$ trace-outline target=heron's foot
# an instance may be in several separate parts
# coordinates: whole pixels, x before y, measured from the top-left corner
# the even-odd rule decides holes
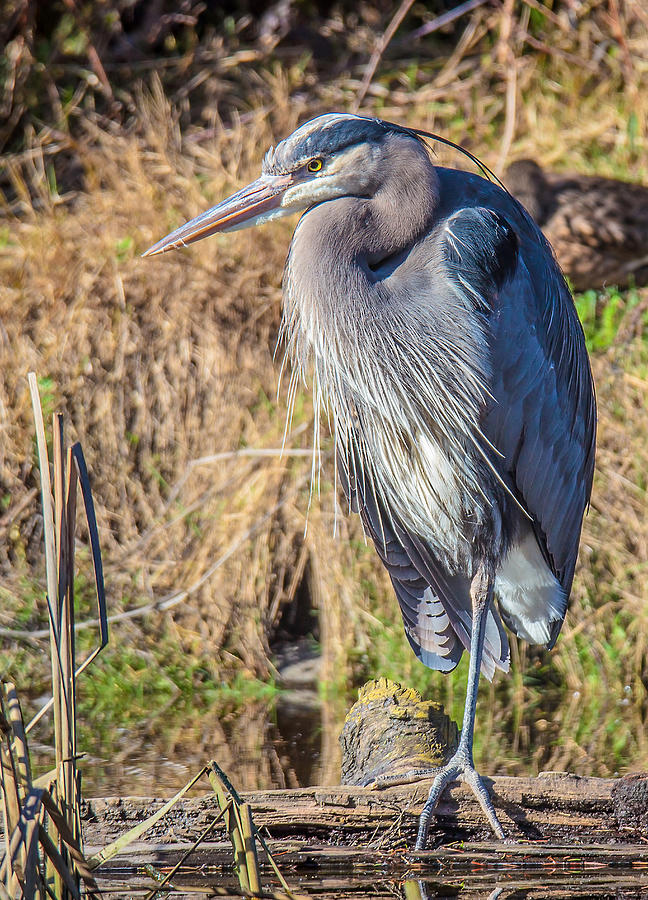
[[[415,849],[420,850],[425,849],[431,818],[435,811],[441,795],[447,785],[457,781],[462,781],[471,787],[496,836],[501,840],[505,840],[505,833],[499,821],[489,794],[480,776],[474,767],[471,756],[464,752],[460,748],[447,764],[437,771],[425,805],[420,817],[418,834]]]

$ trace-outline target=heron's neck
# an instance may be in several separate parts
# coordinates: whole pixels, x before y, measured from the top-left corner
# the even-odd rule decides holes
[[[438,177],[425,152],[415,145],[404,160],[402,151],[389,169],[374,195],[369,198],[343,198],[322,204],[307,213],[309,229],[321,257],[327,257],[330,264],[334,259],[349,264],[367,264],[373,267],[382,260],[409,248],[430,229],[438,203],[439,191]]]
[[[287,288],[304,303],[348,300],[361,295],[366,285],[360,283],[366,278],[371,280],[372,271],[383,261],[407,250],[432,228],[439,199],[439,179],[425,150],[412,141],[401,141],[394,159],[385,165],[385,174],[372,197],[344,197],[319,204],[304,214],[295,232],[286,271]]]
[[[408,140],[402,143],[372,197],[344,197],[321,203],[304,214],[294,234],[284,275],[284,309],[283,330],[290,356],[303,370],[312,356],[316,364],[328,354],[336,355],[341,364],[359,346],[378,315],[383,313],[384,295],[377,270],[381,263],[404,254],[433,227],[439,196],[438,176],[423,148]]]

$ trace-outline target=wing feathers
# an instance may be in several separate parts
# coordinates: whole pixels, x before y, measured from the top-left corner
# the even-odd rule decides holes
[[[389,573],[401,610],[406,635],[417,656],[427,667],[446,672],[456,668],[464,649],[469,649],[472,618],[469,577],[445,575],[429,547],[419,538],[408,533],[393,515],[389,516],[378,502],[370,485],[371,479],[359,479],[348,472],[344,458],[340,453],[338,464],[342,484],[348,499],[358,507],[367,533],[372,538],[378,554]],[[498,615],[492,609],[488,616],[481,671],[490,681],[497,667],[507,672],[509,664],[508,642]]]

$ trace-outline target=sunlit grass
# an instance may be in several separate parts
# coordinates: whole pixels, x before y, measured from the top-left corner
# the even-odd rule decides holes
[[[575,295],[576,307],[585,333],[587,348],[590,353],[608,350],[613,344],[626,314],[639,305],[642,298],[640,293],[636,288],[622,291],[612,286],[600,291],[591,290]],[[639,324],[641,328],[648,327],[648,310],[642,309]]]

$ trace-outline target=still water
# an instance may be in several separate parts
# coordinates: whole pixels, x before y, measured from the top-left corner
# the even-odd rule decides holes
[[[610,871],[591,878],[572,878],[520,873],[509,877],[493,874],[447,878],[394,880],[340,874],[324,878],[314,877],[289,879],[295,898],[311,897],[320,900],[355,900],[361,898],[416,900],[518,900],[622,900],[644,900],[648,895],[648,883],[645,878]],[[209,875],[200,880],[183,878],[175,879],[176,890],[164,895],[171,900],[188,897],[239,897],[234,880],[212,880],[212,885],[219,893],[211,892],[207,886]],[[115,881],[111,885],[99,879],[103,900],[130,897],[144,897],[150,888],[150,882],[145,885],[142,879]]]
[[[301,689],[281,692],[272,700],[250,701],[234,709],[210,708],[194,709],[190,706],[153,711],[148,719],[131,730],[101,723],[96,715],[90,727],[80,723],[79,749],[83,755],[79,762],[84,797],[117,796],[172,797],[209,759],[215,759],[240,791],[339,784],[341,755],[338,740],[347,709],[344,697],[322,701],[314,689]],[[569,733],[535,735],[533,754],[523,748],[517,734],[524,731],[530,720],[551,720],[552,712],[537,701],[522,711],[517,731],[510,731],[509,723],[497,721],[497,704],[481,703],[476,740],[476,763],[486,774],[533,775],[542,769],[606,776],[646,770],[643,757],[627,759],[626,763],[608,762],[577,745]],[[38,773],[53,768],[51,737],[45,733],[49,725],[44,722],[43,733],[31,735],[30,746]],[[638,707],[631,726],[640,733],[642,716]],[[552,750],[548,760],[537,756],[538,751]],[[608,721],[599,722],[599,731],[610,730]]]
[[[298,691],[283,693],[275,704],[252,703],[234,713],[224,714],[219,711],[202,712],[196,721],[185,715],[179,720],[156,721],[151,729],[140,733],[115,735],[115,743],[111,746],[103,738],[99,746],[92,747],[81,764],[84,796],[130,796],[171,797],[211,758],[216,760],[240,791],[339,783],[339,751],[336,726],[328,721],[330,709],[319,701],[315,692]]]

